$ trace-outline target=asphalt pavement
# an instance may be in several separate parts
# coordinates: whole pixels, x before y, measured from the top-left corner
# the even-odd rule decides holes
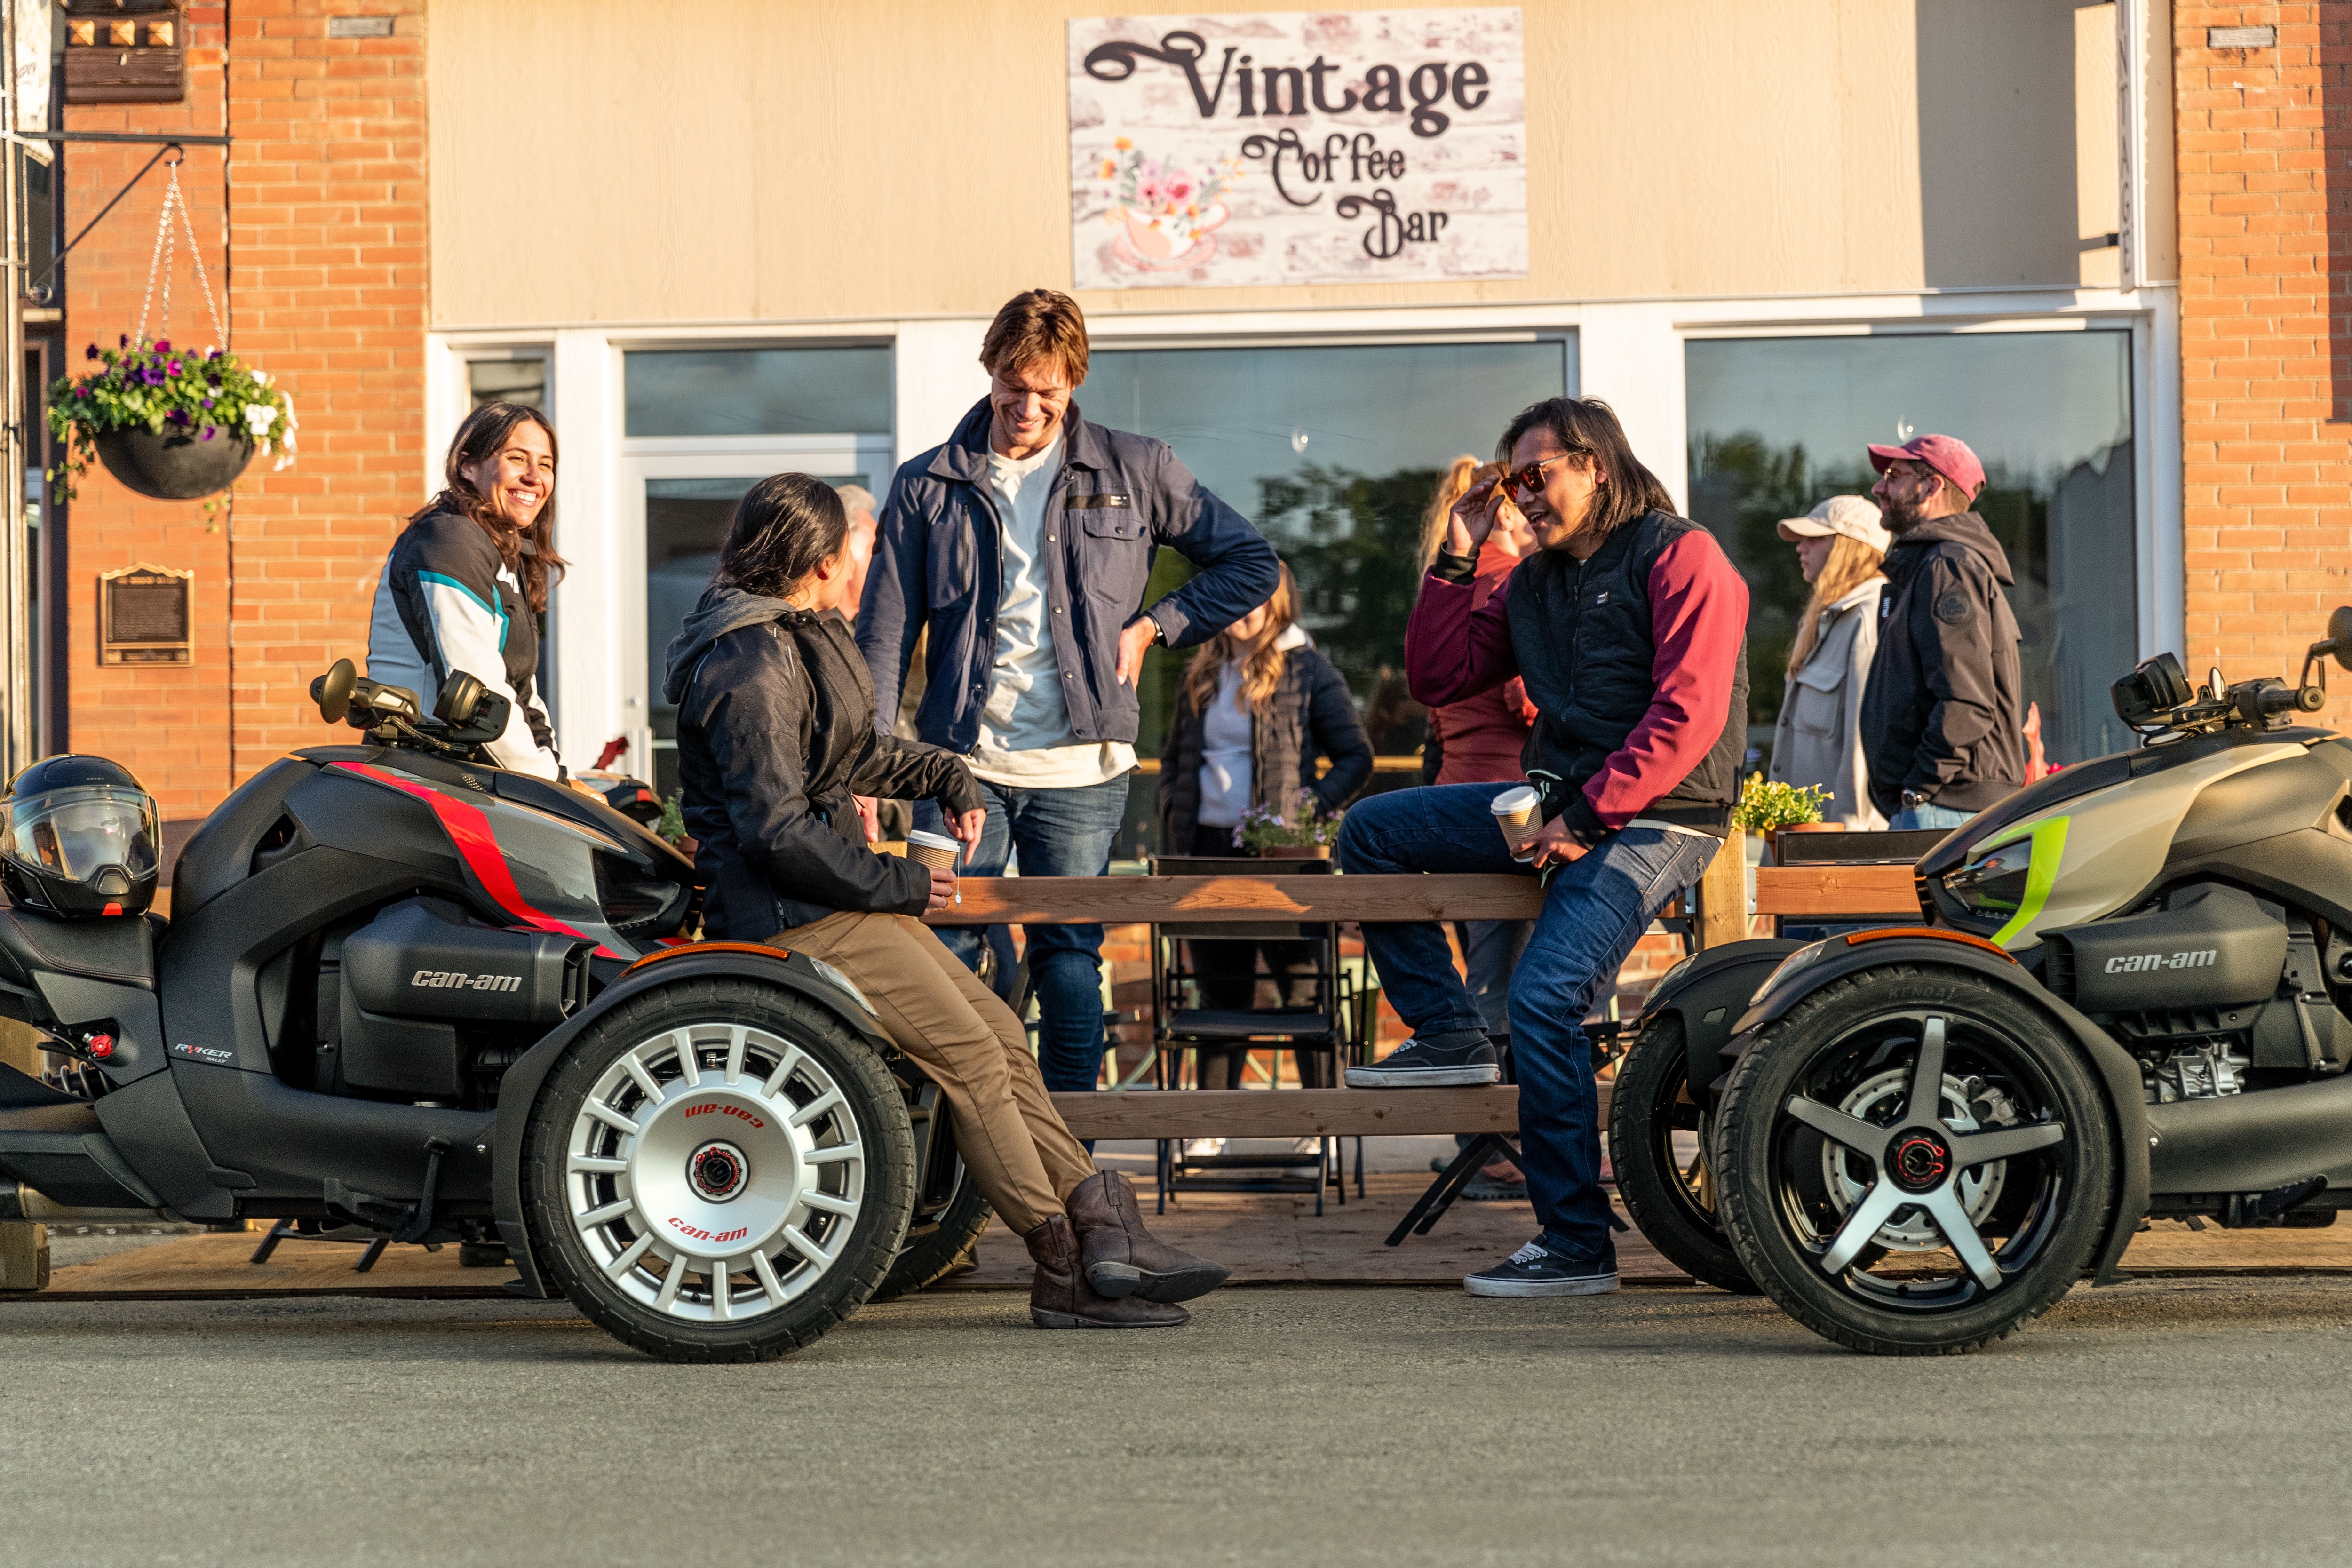
[[[1552,1301],[1481,1301],[1444,1289],[1231,1289],[1201,1302],[1191,1328],[1147,1332],[1036,1332],[1014,1292],[954,1292],[869,1310],[807,1353],[762,1367],[675,1368],[628,1352],[560,1304],[304,1300],[0,1304],[0,1443],[12,1459],[0,1557],[7,1565],[151,1564],[1679,1564],[2341,1563],[2352,1558],[2352,1280],[2234,1279],[2140,1283],[2074,1296],[2026,1334],[1975,1357],[1892,1362],[1838,1352],[1757,1301],[1691,1288]]]

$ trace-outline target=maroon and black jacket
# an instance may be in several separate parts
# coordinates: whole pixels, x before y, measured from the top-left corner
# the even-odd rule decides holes
[[[1562,814],[1588,845],[1639,816],[1720,835],[1727,832],[1745,752],[1748,682],[1745,656],[1748,587],[1710,534],[1687,519],[1653,509],[1618,528],[1587,562],[1561,551],[1540,551],[1524,560],[1485,605],[1475,608],[1475,558],[1441,553],[1408,624],[1405,663],[1412,695],[1428,706],[1454,702],[1518,677],[1539,714],[1522,754],[1526,771],[1543,794],[1546,818]]]

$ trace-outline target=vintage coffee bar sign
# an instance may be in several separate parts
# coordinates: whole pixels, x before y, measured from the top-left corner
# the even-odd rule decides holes
[[[142,563],[100,574],[100,665],[188,664],[192,657],[192,593],[194,571],[162,568]]]
[[[1525,277],[1528,271],[1521,11],[1508,7],[1340,13],[1320,12],[1081,19],[1068,23],[1074,272],[1078,289],[1280,284]]]

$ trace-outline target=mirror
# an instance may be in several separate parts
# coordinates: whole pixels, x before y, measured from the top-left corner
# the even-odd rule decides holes
[[[2327,626],[2329,639],[2333,644],[2333,655],[2339,667],[2352,671],[2352,606],[2339,606],[2331,614]]]
[[[326,674],[314,680],[310,692],[317,704],[322,721],[329,723],[341,723],[348,721],[352,700],[357,681],[355,668],[350,658],[337,660]]]
[[[463,728],[472,722],[488,693],[486,684],[464,670],[453,670],[442,685],[434,709],[435,716],[453,728]]]

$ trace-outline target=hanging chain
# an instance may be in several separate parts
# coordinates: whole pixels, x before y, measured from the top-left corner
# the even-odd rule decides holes
[[[178,159],[167,165],[168,184],[141,314],[133,342],[147,342],[146,325],[159,272],[163,282],[162,310],[159,332],[169,333],[172,269],[179,233],[184,233],[218,345],[225,351],[227,345],[193,224],[193,217],[177,179]],[[180,222],[177,230],[172,221],[176,210]]]

